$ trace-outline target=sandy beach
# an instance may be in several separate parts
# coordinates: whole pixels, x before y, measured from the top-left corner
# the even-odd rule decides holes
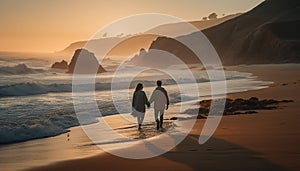
[[[257,0],[247,1],[227,0],[213,1],[197,0],[183,1],[165,0],[139,1],[135,0],[115,1],[35,1],[1,1],[0,10],[1,25],[0,60],[0,171],[128,171],[300,171],[300,165],[300,33],[300,0]]]
[[[93,156],[80,159],[74,159],[55,163],[31,169],[32,171],[63,170],[68,170],[72,171],[79,170],[178,170],[270,170],[298,170],[300,167],[299,161],[300,157],[300,148],[299,144],[300,136],[300,128],[298,123],[300,119],[299,110],[300,95],[299,90],[300,80],[299,75],[300,67],[296,64],[288,64],[284,65],[257,65],[226,67],[227,70],[234,70],[253,73],[259,80],[270,81],[274,82],[269,88],[239,93],[229,94],[227,98],[244,98],[257,97],[261,99],[290,100],[294,100],[294,102],[281,104],[278,109],[272,110],[257,110],[258,114],[251,114],[224,116],[221,122],[213,136],[208,142],[203,145],[198,145],[198,140],[201,129],[205,121],[204,119],[198,119],[188,137],[175,148],[161,156],[149,159],[135,160],[125,159],[103,152]],[[128,150],[135,151],[134,147],[128,147]]]

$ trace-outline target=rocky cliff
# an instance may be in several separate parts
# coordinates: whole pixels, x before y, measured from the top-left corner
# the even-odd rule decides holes
[[[228,65],[237,64],[271,63],[300,63],[300,38],[299,34],[300,26],[300,1],[296,0],[267,0],[262,3],[252,10],[236,18],[219,25],[203,31],[206,36],[207,36],[218,52],[224,64]]]
[[[203,32],[208,38],[215,48],[219,55],[224,65],[247,64],[278,63],[300,63],[300,0],[267,0],[262,3],[250,11],[216,26],[203,30]],[[194,63],[197,57],[181,44],[172,39],[163,37],[160,37],[150,45],[150,49],[158,49],[167,51],[177,56],[187,63]],[[192,39],[197,32],[181,37],[185,39]]]

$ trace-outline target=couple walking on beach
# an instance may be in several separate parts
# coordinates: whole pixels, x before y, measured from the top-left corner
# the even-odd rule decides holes
[[[155,120],[157,124],[156,127],[158,131],[160,127],[161,129],[163,125],[163,123],[164,111],[168,109],[169,104],[169,100],[167,91],[162,87],[162,81],[158,80],[156,89],[153,91],[149,100],[148,102],[148,98],[143,90],[143,85],[142,83],[138,83],[135,89],[135,91],[133,95],[132,106],[132,110],[133,110],[132,114],[136,117],[137,117],[138,124],[138,128],[140,131],[142,123],[144,119],[146,109],[145,106],[150,107],[150,103],[154,103],[154,114]]]

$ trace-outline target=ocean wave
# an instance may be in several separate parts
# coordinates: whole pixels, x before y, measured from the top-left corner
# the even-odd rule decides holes
[[[25,141],[33,139],[48,137],[55,136],[69,131],[66,129],[68,128],[79,125],[78,121],[75,114],[69,114],[65,113],[55,114],[51,113],[46,115],[42,114],[26,118],[18,118],[13,120],[3,119],[0,120],[0,135],[1,139],[0,140],[0,144],[5,144]]]
[[[27,96],[34,95],[51,93],[72,92],[72,84],[55,84],[57,83],[52,84],[34,83],[29,82],[25,83],[19,83],[1,86],[0,87],[0,98],[2,97],[13,96]],[[129,88],[133,89],[137,83],[142,82],[146,88],[147,87],[156,86],[156,85],[155,81],[135,80],[130,83]],[[220,81],[218,80],[210,80],[205,78],[201,78],[197,79],[194,81],[190,79],[186,79],[185,81],[184,77],[180,82],[182,84],[187,84],[196,82],[199,83],[203,83],[211,81]],[[110,90],[112,87],[110,83],[97,83],[94,85],[96,91]],[[127,89],[129,85],[125,82],[118,82],[116,87],[115,85],[114,88],[117,87],[117,89]],[[164,82],[164,85],[172,85],[177,84],[175,80],[171,79],[170,79],[161,80]],[[246,77],[244,76],[240,76],[236,75],[238,76],[231,76],[226,78],[226,80],[244,79]],[[85,89],[84,87],[89,87],[92,85],[88,84],[82,84],[79,86],[81,86]]]
[[[48,84],[32,83],[17,83],[19,84],[14,84],[10,85],[0,86],[0,97],[13,96],[24,96],[31,95],[44,94],[52,92],[71,92],[72,90],[72,85],[70,84],[52,84],[46,85]]]
[[[25,64],[17,64],[19,65],[11,66],[4,66],[0,67],[0,74],[11,75],[29,74],[34,74],[44,72],[46,71],[42,69],[34,69],[29,67]]]
[[[29,83],[21,83],[8,85],[0,86],[0,97],[19,96],[25,96],[53,93],[72,92],[72,84],[49,84],[35,83],[31,83],[27,82]],[[109,83],[96,83],[95,86],[95,90],[97,91],[110,90],[111,88],[111,84]],[[155,86],[155,82],[151,81],[133,81],[130,85],[129,89],[133,89],[138,82],[143,82],[144,86]],[[129,87],[127,87],[127,83],[118,83],[118,85],[117,89],[125,89]],[[175,81],[171,80],[167,81],[164,81],[167,83],[164,85],[172,85],[176,83]],[[82,84],[80,85],[83,89],[81,90],[88,90],[84,87],[89,87],[92,85],[86,84]]]
[[[46,107],[48,111],[37,110],[39,109],[33,111],[29,109],[25,111],[24,106],[21,105],[22,111],[17,110],[14,112],[5,112],[4,113],[5,109],[0,109],[0,138],[0,144],[7,144],[48,137],[55,136],[68,132],[70,127],[78,126],[79,124],[78,120],[71,103],[71,99],[69,99],[69,103],[63,105],[55,104],[38,104]],[[110,100],[97,100],[98,105],[101,113],[95,112],[89,109],[82,109],[85,110],[89,110],[93,115],[89,115],[85,118],[81,117],[80,124],[87,125],[99,122],[98,121],[97,118],[102,116],[104,117],[110,115],[119,114],[119,111],[115,107],[114,103]],[[169,95],[171,104],[181,101],[180,93],[176,92],[170,92]],[[18,108],[15,105],[14,108]],[[130,113],[131,111],[126,112]]]
[[[35,95],[51,93],[72,92],[72,84],[55,84],[57,83],[52,84],[32,83],[29,82],[25,83],[20,83],[8,85],[0,86],[0,97],[15,96],[24,96]],[[110,88],[110,84],[108,83],[96,83],[95,88],[95,90],[99,91],[104,90],[109,90]],[[80,86],[84,87],[91,86],[88,84],[83,84]]]
[[[0,144],[5,144],[19,142],[34,139],[55,136],[67,132],[70,127],[79,125],[73,106],[72,96],[67,96],[64,94],[56,94],[50,94],[32,97],[26,96],[14,98],[1,99],[6,102],[0,109]],[[88,115],[80,120],[81,124],[90,124],[98,122],[97,118],[103,116],[112,115],[122,113],[131,113],[131,108],[128,104],[125,97],[119,101],[124,101],[124,103],[120,103],[122,111],[118,111],[112,100],[109,92],[107,91],[96,93],[98,107],[101,114],[89,108],[89,105],[85,105],[76,112],[87,111],[93,115]],[[171,104],[183,101],[183,102],[198,99],[196,93],[188,96],[179,92],[175,86],[168,87],[168,92]],[[243,91],[248,86],[257,87],[247,82],[238,81],[233,83],[239,86],[243,89],[232,89],[228,92],[236,92]],[[210,92],[204,93],[209,84],[206,84],[201,95],[201,97],[210,96]],[[261,85],[264,82],[253,82],[257,85]],[[82,103],[88,102],[83,98]]]

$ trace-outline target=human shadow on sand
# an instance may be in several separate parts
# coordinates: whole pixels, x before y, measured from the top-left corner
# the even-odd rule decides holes
[[[198,135],[189,135],[174,149],[160,156],[148,159],[143,159],[137,160],[121,158],[107,153],[92,157],[67,161],[65,161],[51,165],[32,169],[33,170],[77,170],[83,169],[92,171],[95,170],[128,170],[154,170],[158,171],[163,170],[187,170],[185,169],[176,168],[175,163],[185,166],[189,170],[193,170],[232,171],[241,171],[239,170],[248,171],[258,170],[269,171],[281,171],[288,170],[262,157],[263,154],[229,142],[218,138],[212,137],[208,142],[203,145],[198,144]],[[147,145],[152,152],[160,151],[159,147],[155,146],[149,142]],[[129,147],[125,150],[132,150],[133,153],[139,153],[134,147]]]

